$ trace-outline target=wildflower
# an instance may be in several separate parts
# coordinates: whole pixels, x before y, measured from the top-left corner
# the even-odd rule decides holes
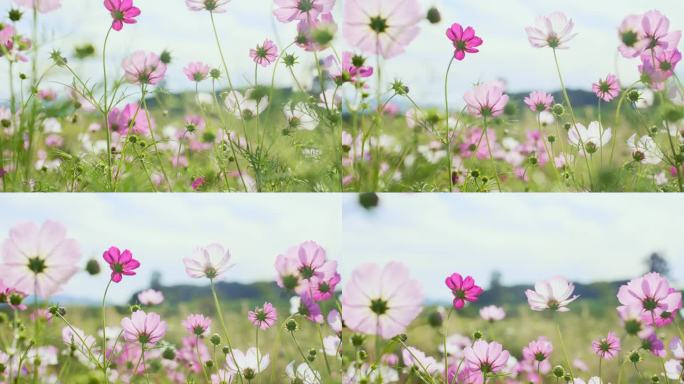
[[[642,18],[641,23],[643,37],[638,44],[642,51],[647,50],[652,50],[658,47],[664,49],[675,49],[678,45],[681,35],[681,31],[669,32],[670,23],[669,19],[657,10],[653,10],[645,13]]]
[[[578,295],[572,296],[574,289],[574,285],[561,277],[554,277],[548,280],[537,282],[534,291],[529,289],[525,292],[531,309],[535,311],[542,311],[548,309],[555,311],[562,312],[569,311],[568,304],[577,299]]]
[[[494,305],[490,305],[480,309],[479,313],[481,318],[487,321],[491,322],[500,321],[505,318],[506,314],[503,308]]]
[[[426,370],[428,373],[433,374],[440,370],[441,364],[436,361],[433,357],[428,356],[422,351],[414,347],[409,346],[409,347],[402,349],[402,359],[405,365],[409,368],[414,367],[420,370]]]
[[[139,8],[133,6],[133,0],[104,0],[104,6],[111,14],[113,20],[112,23],[112,28],[116,31],[122,30],[124,24],[133,24],[137,23],[135,17],[139,16],[141,12]]]
[[[108,119],[109,127],[112,132],[116,132],[122,135],[128,135],[129,133],[141,135],[145,135],[149,134],[150,128],[149,124],[144,112],[139,104],[135,103],[129,103],[122,109],[115,107],[109,112]]]
[[[565,44],[577,35],[571,33],[574,26],[574,22],[561,12],[554,12],[546,16],[541,16],[536,19],[535,25],[525,28],[530,44],[534,47],[540,48],[547,47],[554,49],[566,49],[569,47]]]
[[[352,272],[352,277],[343,290],[341,301],[342,305],[342,318],[348,328],[354,331],[372,335],[376,334],[386,339],[393,337],[404,331],[410,322],[414,320],[421,310],[423,298],[422,290],[418,282],[410,279],[408,269],[400,263],[392,262],[387,264],[382,268],[376,264],[363,264]]]
[[[452,41],[455,50],[454,53],[454,58],[459,61],[462,61],[465,57],[466,53],[478,53],[479,51],[476,47],[482,45],[483,41],[480,37],[476,36],[473,28],[469,26],[464,29],[460,24],[454,23],[451,27],[446,30],[446,35],[450,41]]]
[[[43,13],[48,13],[60,8],[61,6],[61,0],[14,0],[15,4],[29,8],[38,10],[38,12]]]
[[[659,339],[655,331],[651,331],[647,336],[641,338],[641,348],[649,352],[655,356],[664,357],[666,353],[665,347],[663,341]]]
[[[164,300],[164,296],[162,292],[152,289],[148,289],[141,292],[137,295],[137,298],[140,303],[144,305],[157,305],[161,304]]]
[[[335,4],[335,0],[274,0],[275,5],[278,7],[272,12],[279,22],[287,23],[298,20],[306,22],[310,22],[317,19],[322,14],[331,12]]]
[[[111,271],[111,280],[116,283],[119,283],[122,279],[123,275],[133,276],[137,273],[134,270],[140,266],[140,262],[138,260],[134,259],[132,253],[127,249],[122,252],[116,247],[113,246],[103,253],[104,260],[109,264]]]
[[[638,141],[635,133],[628,139],[627,143],[632,152],[632,156],[635,161],[645,164],[659,164],[662,160],[664,156],[653,138],[649,136],[643,136]]]
[[[531,342],[525,347],[523,349],[523,355],[526,360],[530,361],[534,361],[538,363],[545,361],[549,359],[553,350],[553,346],[551,342],[547,339],[542,336],[537,339]]]
[[[380,55],[386,58],[391,58],[403,53],[407,45],[415,39],[421,29],[417,25],[423,17],[420,5],[417,0],[403,0],[399,5],[393,0],[351,0],[344,3],[344,14],[345,26],[343,34],[348,43],[366,53]]]
[[[502,88],[497,83],[488,83],[475,86],[473,90],[466,92],[464,99],[466,102],[468,112],[474,116],[479,117],[496,117],[503,114],[505,105],[509,102],[509,97],[505,95]]]
[[[301,315],[305,317],[309,320],[315,323],[323,323],[324,320],[321,309],[317,302],[307,293],[305,293],[300,296],[293,299],[296,299],[291,302],[292,309],[295,309],[294,313]]]
[[[285,371],[287,376],[292,383],[313,384],[321,384],[321,375],[316,371],[311,369],[308,363],[301,363],[295,368],[295,362],[293,361],[286,366]]]
[[[257,99],[253,98],[254,94],[254,89],[249,89],[245,91],[244,96],[241,92],[235,91],[229,91],[225,98],[225,105],[228,111],[238,118],[250,119],[259,115],[267,108],[269,102],[267,96],[262,96]]]
[[[597,82],[592,85],[592,90],[597,97],[602,100],[606,102],[610,102],[618,96],[620,92],[620,88],[617,77],[613,74],[609,74],[605,79],[601,79]]]
[[[186,5],[189,10],[196,11],[206,10],[210,12],[217,13],[222,13],[226,12],[227,4],[232,0],[185,0]]]
[[[126,80],[133,84],[148,85],[156,85],[164,78],[167,68],[165,64],[161,62],[160,56],[152,52],[136,51],[125,59],[124,60],[122,66],[124,70]]]
[[[256,347],[249,348],[244,354],[241,350],[233,349],[226,357],[227,369],[231,372],[236,373],[241,372],[245,379],[249,380],[253,380],[257,374],[264,371],[268,366],[270,361],[269,354],[261,355],[261,354]]]
[[[588,127],[586,127],[580,123],[578,123],[568,131],[568,139],[571,144],[582,149],[582,153],[583,155],[596,153],[595,152],[600,148],[606,145],[612,137],[611,128],[604,129],[599,122],[595,121],[590,123]]]
[[[607,336],[603,338],[596,340],[592,341],[592,348],[595,354],[603,359],[608,360],[612,359],[617,356],[621,348],[620,339],[613,332],[609,332]]]
[[[208,77],[210,71],[210,67],[208,65],[201,62],[190,62],[183,70],[184,73],[189,80],[195,82],[200,82],[204,80]]]
[[[623,57],[630,58],[638,57],[642,51],[638,43],[644,39],[644,32],[641,24],[643,16],[641,15],[628,15],[621,24],[618,31],[620,42],[619,50]]]
[[[309,111],[304,103],[295,103],[297,104],[287,103],[284,107],[283,112],[287,121],[289,129],[300,129],[310,131],[316,129],[319,124],[319,120],[313,113]]]
[[[232,265],[229,264],[231,256],[229,250],[224,249],[220,244],[211,244],[205,247],[199,247],[195,249],[191,258],[183,258],[186,272],[190,278],[201,278],[205,277],[211,279],[215,279],[221,277]]]
[[[509,352],[503,349],[502,345],[496,342],[489,343],[483,340],[479,340],[474,342],[472,346],[467,347],[464,352],[465,356],[465,367],[472,371],[478,372],[481,378],[477,381],[481,383],[486,376],[501,371],[505,366],[510,356]]]
[[[278,48],[271,40],[267,39],[260,45],[255,48],[250,50],[250,56],[255,63],[263,67],[267,67],[271,64],[277,59],[278,55]]]
[[[328,48],[338,30],[337,24],[335,22],[332,13],[323,13],[317,19],[309,21],[300,21],[297,26],[297,35],[294,42],[300,47],[307,51],[321,51]]]
[[[270,303],[266,302],[261,308],[257,308],[253,311],[248,311],[248,319],[254,326],[259,328],[265,330],[273,326],[277,320],[277,311],[275,307]]]
[[[531,93],[524,100],[525,104],[528,105],[529,109],[533,112],[539,112],[550,111],[554,102],[554,97],[550,94],[543,92],[536,91]]]
[[[191,184],[191,188],[196,191],[197,190],[202,187],[206,180],[202,177],[197,177],[199,178],[194,179],[192,183]]]
[[[454,309],[462,309],[464,306],[466,301],[471,302],[477,301],[478,296],[483,292],[482,288],[476,285],[474,279],[470,276],[465,277],[465,279],[458,273],[454,273],[446,278],[445,283],[450,290],[451,290],[454,297],[453,302]]]
[[[123,336],[126,341],[130,343],[139,343],[143,345],[153,345],[160,341],[165,335],[167,327],[167,323],[161,320],[160,316],[154,312],[146,313],[142,309],[131,314],[131,318],[123,318],[121,321],[121,326],[123,330]]]
[[[201,314],[190,314],[182,323],[183,327],[192,335],[199,337],[203,337],[210,332],[211,321],[212,320]]]
[[[346,51],[342,53],[341,63],[338,63],[336,58],[334,56],[330,56],[328,60],[331,64],[334,63],[339,65],[333,66],[332,64],[328,70],[331,76],[337,84],[343,84],[347,82],[356,83],[360,81],[361,79],[370,77],[374,72],[373,66],[366,66],[366,58],[361,55],[357,55],[350,52]]]
[[[75,240],[66,238],[66,229],[63,225],[53,221],[46,221],[39,227],[33,223],[20,224],[10,229],[9,238],[3,243],[1,268],[4,283],[27,294],[48,297],[60,290],[61,286],[71,279],[74,274],[79,271],[78,263],[81,257],[79,246]]]
[[[620,287],[617,296],[620,303],[626,306],[632,306],[644,312],[648,312],[652,314],[658,310],[673,311],[681,307],[681,292],[678,292],[670,286],[668,281],[658,273],[652,272],[640,277],[632,280],[626,284]]]
[[[313,277],[309,283],[312,297],[315,301],[325,301],[331,299],[333,296],[337,285],[341,280],[341,276],[336,270],[336,262],[329,262],[322,277]]]

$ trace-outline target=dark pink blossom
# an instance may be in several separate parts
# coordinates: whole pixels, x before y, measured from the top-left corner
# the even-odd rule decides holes
[[[137,23],[135,17],[139,16],[141,12],[139,8],[133,6],[133,0],[104,0],[104,5],[107,10],[110,11],[113,21],[112,22],[112,29],[118,31],[122,30],[124,24],[133,24]]]
[[[481,38],[475,35],[475,30],[469,26],[464,29],[459,23],[454,23],[451,27],[446,30],[446,36],[452,41],[454,48],[454,59],[461,61],[465,58],[466,53],[478,53],[479,51],[476,47],[482,46],[483,41]]]
[[[117,247],[113,246],[103,253],[103,258],[109,265],[111,269],[111,280],[116,283],[119,283],[122,279],[123,275],[132,276],[136,274],[135,270],[140,266],[140,262],[138,260],[134,259],[132,253],[127,249],[122,252]]]

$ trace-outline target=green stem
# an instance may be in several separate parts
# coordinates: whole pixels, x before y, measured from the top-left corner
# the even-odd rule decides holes
[[[106,333],[106,304],[105,302],[107,294],[113,280],[110,278],[103,295],[101,307],[102,315],[102,367],[105,383],[109,382],[108,378],[107,371],[108,362],[106,356],[106,340],[107,342]]]
[[[108,91],[107,76],[106,57],[107,43],[112,29],[111,25],[108,30],[104,41],[102,55],[103,76],[104,88],[103,113],[105,130],[106,132],[107,154],[108,165],[109,187],[112,191],[113,183],[113,177],[112,170],[113,166],[111,152],[111,135],[108,117],[110,106],[108,102]]]
[[[487,119],[485,116],[483,119],[484,128],[483,129],[483,134],[485,137],[486,142],[490,160],[491,160],[494,166],[495,179],[496,181],[497,187],[500,193],[502,191],[501,186],[501,185],[498,173],[498,167],[492,153],[490,141],[488,137],[488,134],[487,129],[488,131]]]
[[[453,55],[450,60],[446,71],[444,83],[445,112],[445,118],[446,132],[445,141],[447,148],[448,174],[448,178],[449,192],[453,192],[453,186],[451,150],[451,142],[449,122],[449,112],[448,89],[448,83],[449,73],[452,66],[455,60]]]
[[[243,377],[241,371],[234,354],[225,322],[223,316],[222,311],[215,288],[214,284],[213,279],[210,279],[210,286],[212,293],[213,298],[220,324],[225,337],[229,352],[235,364],[238,375],[240,378],[240,382],[243,382]]]
[[[557,318],[555,319],[557,332],[560,341],[561,347],[567,366],[567,368],[570,373],[572,379],[573,381],[575,377],[572,368],[567,352],[562,334],[560,326],[560,323]]]
[[[154,131],[148,111],[146,102],[146,98],[142,99],[143,108],[149,129],[155,151],[156,156],[163,176],[167,184],[169,193],[173,189],[165,169],[161,156],[160,152],[157,145],[157,141],[155,137]]]

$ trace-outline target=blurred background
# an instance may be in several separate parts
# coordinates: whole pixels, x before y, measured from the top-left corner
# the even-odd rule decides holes
[[[538,89],[552,91],[558,88],[551,51],[547,49],[533,49],[528,43],[524,28],[533,23],[536,16],[561,9],[575,20],[578,36],[570,43],[571,50],[560,52],[560,59],[569,88],[589,90],[593,82],[611,72],[618,72],[626,82],[632,82],[637,76],[637,61],[627,61],[615,55],[618,43],[617,28],[626,15],[656,8],[669,17],[673,29],[684,27],[684,11],[680,0],[661,0],[656,3],[646,0],[615,1],[509,0],[504,8],[498,0],[462,1],[448,0],[419,0],[426,11],[434,5],[442,12],[442,23],[435,25],[423,22],[422,32],[403,55],[387,62],[383,69],[388,82],[399,77],[410,86],[413,98],[425,104],[441,104],[443,78],[452,50],[450,43],[444,36],[445,29],[454,22],[473,26],[484,41],[480,54],[472,55],[453,69],[450,89],[452,100],[461,102],[463,93],[475,82],[501,79],[507,81],[510,92],[525,92]],[[219,60],[207,13],[188,11],[183,1],[136,0],[135,4],[143,11],[136,25],[126,25],[122,32],[114,33],[109,43],[110,72],[116,74],[122,59],[135,50],[171,51],[174,59],[168,71],[167,87],[173,92],[191,90],[195,86],[183,76],[182,69],[190,61],[203,61],[218,67]],[[228,13],[217,15],[218,30],[237,86],[244,86],[252,82],[254,68],[247,51],[267,38],[276,41],[281,48],[293,40],[296,24],[280,24],[272,16],[272,0],[234,0],[229,4]],[[41,51],[41,63],[46,66],[51,48],[60,49],[67,57],[73,57],[74,47],[92,44],[96,50],[96,57],[78,63],[77,70],[87,79],[98,80],[101,75],[100,60],[101,46],[111,20],[101,1],[85,0],[64,0],[61,10],[41,16],[41,37],[47,43]],[[303,80],[312,78],[312,56],[296,49],[301,63],[298,76]],[[285,72],[278,72],[277,85],[291,86],[291,77]],[[30,33],[31,19],[28,14],[18,26],[22,33]],[[0,62],[0,82],[7,83],[6,62]],[[12,0],[3,0],[0,4],[0,13],[4,14],[11,8]],[[334,11],[339,23],[344,0],[338,0]],[[340,33],[335,44],[339,51],[349,48],[343,40]],[[263,83],[270,81],[271,68],[260,71]],[[7,98],[6,87],[0,87],[0,98]],[[57,81],[65,78],[52,75],[49,80]]]
[[[620,194],[592,195],[538,194],[531,197],[513,194],[500,195],[495,198],[477,195],[403,194],[382,194],[378,195],[345,196],[343,212],[343,233],[341,274],[348,277],[353,269],[365,262],[385,263],[398,260],[408,266],[413,278],[421,282],[428,301],[448,303],[452,293],[444,286],[444,278],[454,272],[473,276],[478,284],[487,290],[478,304],[514,305],[526,302],[523,292],[537,281],[560,275],[576,283],[578,293],[587,299],[610,302],[610,309],[616,304],[615,294],[619,285],[648,271],[656,271],[668,276],[676,287],[684,284],[684,245],[682,233],[684,218],[678,212],[684,211],[684,201],[679,196]]]

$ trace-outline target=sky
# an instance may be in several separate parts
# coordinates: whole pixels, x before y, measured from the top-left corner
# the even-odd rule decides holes
[[[625,15],[644,12],[655,7],[651,0],[610,1],[518,0],[481,0],[475,1],[453,0],[418,0],[426,11],[433,4],[442,10],[443,22],[437,26],[423,23],[421,33],[402,56],[387,61],[383,67],[385,79],[401,78],[409,87],[415,99],[425,104],[437,104],[443,100],[443,78],[451,53],[450,43],[443,35],[451,21],[473,26],[485,42],[479,54],[470,56],[453,67],[450,84],[450,99],[460,101],[464,92],[478,81],[505,79],[510,91],[553,90],[559,88],[551,53],[549,49],[533,49],[528,42],[523,28],[533,23],[536,16],[560,10],[574,19],[578,36],[570,43],[571,49],[560,53],[559,58],[569,87],[589,89],[593,82],[611,72],[618,72],[627,83],[635,79],[637,62],[618,59],[616,68],[617,28]],[[168,71],[168,87],[175,91],[191,89],[194,85],[183,77],[182,68],[187,62],[201,60],[218,67],[219,60],[207,12],[189,12],[181,0],[135,0],[142,11],[138,24],[125,26],[123,32],[113,33],[109,45],[110,71],[114,72],[123,58],[135,50],[172,50],[175,60]],[[232,0],[227,13],[216,16],[220,36],[237,86],[252,83],[254,67],[248,56],[248,51],[267,37],[281,43],[291,41],[297,27],[293,24],[279,24],[271,15],[271,0]],[[47,44],[41,53],[41,60],[45,61],[51,48],[59,48],[65,53],[71,53],[75,44],[92,43],[99,47],[111,22],[108,14],[98,0],[64,0],[62,9],[44,16],[42,35]],[[659,0],[656,7],[670,18],[673,29],[684,27],[684,8],[679,0]],[[99,60],[94,59],[76,67],[88,79],[99,79]],[[276,78],[279,85],[291,85],[291,78],[285,71],[279,71]],[[308,64],[298,68],[298,77],[304,82],[312,70]],[[7,83],[7,65],[0,64],[0,82]],[[311,63],[311,55],[295,50],[302,63]],[[340,50],[349,49],[340,35],[334,44]],[[261,70],[261,83],[269,82],[271,71]],[[344,1],[338,0],[335,11],[339,21]],[[0,13],[8,9],[10,0],[1,0]],[[7,98],[6,87],[0,87],[0,98]],[[64,81],[63,77],[51,76],[48,81]],[[20,27],[26,30],[31,21],[27,18]],[[52,82],[51,87],[60,88],[59,84]]]
[[[356,196],[346,196],[343,207],[343,258],[341,274],[346,277],[361,264],[371,261],[382,265],[391,261],[399,261],[409,267],[412,277],[421,283],[428,298],[434,300],[448,300],[451,292],[442,285],[446,275],[455,272],[472,276],[486,289],[493,269],[502,272],[504,284],[528,284],[557,275],[579,282],[606,281],[634,278],[644,272],[643,259],[653,252],[659,252],[670,261],[673,276],[678,286],[684,285],[684,216],[684,198],[673,195],[625,194],[542,194],[530,195],[508,194],[495,196],[475,195],[450,196],[445,194],[382,194],[379,208],[369,212],[359,207]]]
[[[206,281],[190,279],[185,273],[182,258],[190,256],[196,246],[220,243],[231,251],[233,267],[226,275],[225,280],[235,282],[273,281],[275,277],[274,261],[278,254],[304,241],[314,240],[325,248],[330,259],[339,259],[340,249],[341,202],[338,196],[322,194],[234,195],[200,194],[4,194],[0,200],[0,241],[6,240],[10,228],[21,222],[32,221],[39,224],[48,219],[63,223],[67,228],[67,236],[80,242],[83,266],[90,257],[101,261],[102,252],[113,245],[129,249],[142,264],[136,277],[129,277],[109,291],[108,296],[113,302],[125,302],[134,292],[148,287],[151,275],[155,271],[162,272],[162,284],[206,284]],[[80,299],[99,300],[110,275],[103,273],[95,277],[83,272],[76,275],[66,286],[61,294]],[[106,273],[107,265],[101,265]]]

